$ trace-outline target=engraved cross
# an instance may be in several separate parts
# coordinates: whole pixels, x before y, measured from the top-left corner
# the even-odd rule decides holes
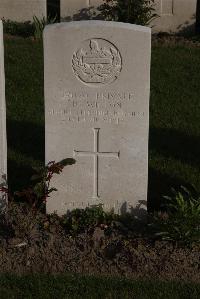
[[[119,159],[120,155],[120,152],[100,152],[99,149],[99,133],[100,129],[99,128],[95,128],[93,129],[94,135],[94,150],[92,151],[80,151],[74,150],[74,156],[91,157],[93,157],[94,161],[94,173],[93,190],[93,194],[92,198],[94,199],[98,199],[100,197],[99,194],[99,157],[102,157],[115,158]]]

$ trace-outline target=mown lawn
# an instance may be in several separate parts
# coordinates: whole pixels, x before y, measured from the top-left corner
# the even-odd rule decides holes
[[[186,46],[157,46],[152,51],[151,92],[150,117],[149,172],[149,203],[151,207],[158,206],[162,196],[168,194],[171,188],[183,185],[189,187],[193,186],[200,192],[200,67],[200,48],[190,48]],[[41,44],[30,40],[21,39],[5,40],[6,93],[7,103],[8,149],[8,174],[9,184],[12,190],[19,190],[28,183],[31,172],[31,167],[44,163],[44,114],[43,79],[43,57]]]
[[[115,278],[100,278],[89,276],[67,275],[52,276],[48,275],[16,276],[12,275],[0,275],[0,298],[5,299],[9,298],[32,299],[55,299],[59,298],[66,299],[112,299],[198,299],[200,296],[200,285],[189,283],[172,282],[150,281],[138,281]]]

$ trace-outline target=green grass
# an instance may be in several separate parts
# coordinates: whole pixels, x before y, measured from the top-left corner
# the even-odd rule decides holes
[[[35,298],[40,299],[48,298],[55,299],[59,298],[66,299],[68,298],[73,299],[91,298],[92,299],[113,299],[117,298],[122,299],[177,299],[196,299],[200,298],[200,285],[189,283],[172,282],[150,281],[138,281],[115,278],[100,278],[89,276],[67,275],[52,276],[46,275],[20,276],[8,275],[2,275],[0,278],[0,299],[10,299],[14,298],[27,299]]]
[[[28,184],[31,173],[31,166],[37,166],[44,162],[44,149],[45,145],[44,138],[44,107],[43,84],[43,52],[41,43],[23,39],[17,39],[15,40],[7,40],[5,43],[5,63],[6,85],[7,118],[8,154],[8,179],[12,190],[18,190]]]
[[[168,194],[171,187],[176,187],[182,185],[189,187],[193,186],[200,192],[200,86],[199,82],[200,74],[200,49],[196,48],[191,49],[186,46],[176,46],[172,47],[156,46],[152,52],[151,89],[150,116],[150,133],[149,182],[149,206],[158,206],[163,195]],[[5,45],[6,86],[8,133],[9,183],[13,191],[18,190],[28,183],[31,172],[31,167],[44,163],[44,122],[43,69],[42,44],[30,40],[19,39],[15,40],[6,40]]]
[[[189,187],[193,186],[200,192],[200,99],[200,86],[199,82],[200,74],[200,49],[176,46],[176,47],[160,47],[153,48],[152,59],[151,84],[150,121],[150,159],[149,163],[150,169],[150,193],[152,201],[157,198],[156,192],[161,195],[169,192],[170,187],[183,185]]]

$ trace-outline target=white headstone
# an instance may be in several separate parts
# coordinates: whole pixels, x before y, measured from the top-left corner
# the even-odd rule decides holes
[[[175,33],[183,31],[194,31],[195,26],[196,16],[197,0],[155,0],[155,11],[156,13],[159,17],[153,20],[151,24],[149,25],[153,26],[153,32],[164,32]]]
[[[149,109],[150,71],[151,33],[150,28],[122,23],[99,21],[83,21],[77,22],[63,23],[47,26],[44,35],[45,76],[46,152],[46,162],[53,161],[59,162],[63,159],[74,157],[76,164],[65,168],[62,174],[55,177],[51,185],[58,189],[49,199],[47,203],[47,212],[51,213],[55,211],[59,214],[63,214],[68,210],[102,204],[107,211],[113,209],[118,213],[132,211],[136,213],[141,213],[146,210],[148,169],[148,143]]]
[[[195,26],[196,16],[197,0],[154,0],[153,6],[155,10],[155,12],[159,17],[152,20],[149,25],[152,29],[153,33],[164,32],[174,33],[181,32],[194,31]],[[62,19],[73,20],[92,19],[94,15],[98,16],[99,12],[99,7],[107,2],[104,0],[60,0],[60,13]]]
[[[4,56],[3,35],[3,27],[1,19],[0,21],[0,188],[8,186],[7,185],[7,151],[6,130],[6,116],[5,97],[5,85],[4,64]],[[6,205],[6,198],[5,193],[0,191],[0,212],[5,209]]]
[[[93,18],[96,14],[97,16],[99,12],[98,7],[101,5],[105,2],[102,0],[60,0],[60,11],[61,19],[65,19],[78,20],[85,20]]]
[[[40,20],[43,16],[46,17],[47,15],[47,0],[0,0],[0,18],[7,20],[9,19],[9,20],[21,22],[28,21],[33,21],[33,16],[37,16]]]

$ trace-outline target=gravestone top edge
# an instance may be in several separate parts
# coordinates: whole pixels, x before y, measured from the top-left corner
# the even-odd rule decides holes
[[[45,26],[44,33],[44,37],[45,35],[45,33],[50,30],[66,28],[66,29],[75,28],[90,27],[96,26],[99,27],[117,28],[131,30],[139,32],[147,33],[151,34],[151,28],[144,26],[127,23],[110,21],[90,20],[88,21],[78,21],[64,22],[53,24],[52,24]]]

